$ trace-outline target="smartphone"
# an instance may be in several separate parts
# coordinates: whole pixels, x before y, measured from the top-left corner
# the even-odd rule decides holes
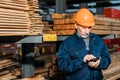
[[[101,58],[99,57],[97,58],[92,59],[88,61],[87,62],[87,63],[91,62],[95,62],[99,59]]]

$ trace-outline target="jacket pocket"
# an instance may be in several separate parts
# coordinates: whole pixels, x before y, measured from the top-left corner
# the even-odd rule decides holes
[[[70,50],[70,55],[71,59],[75,59],[78,58],[85,56],[87,52],[83,49],[79,49],[81,50],[75,49],[77,50],[73,49],[75,50]]]

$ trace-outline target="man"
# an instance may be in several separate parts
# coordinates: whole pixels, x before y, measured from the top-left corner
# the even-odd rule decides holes
[[[111,62],[110,56],[107,48],[102,39],[98,36],[92,33],[90,33],[92,26],[96,25],[95,24],[94,20],[94,16],[92,14],[88,9],[84,8],[83,8],[79,10],[78,11],[74,16],[76,32],[65,40],[64,40],[60,46],[58,53],[57,52],[58,64],[59,70],[60,70],[66,73],[66,80],[103,80],[103,76],[101,70],[104,69],[108,68]]]

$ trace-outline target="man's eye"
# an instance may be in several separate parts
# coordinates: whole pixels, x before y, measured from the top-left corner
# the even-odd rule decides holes
[[[91,27],[88,27],[88,29],[91,29]]]

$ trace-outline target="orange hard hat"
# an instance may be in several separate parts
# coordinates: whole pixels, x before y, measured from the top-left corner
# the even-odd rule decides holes
[[[76,21],[79,25],[87,27],[92,26],[94,26],[95,25],[94,18],[93,14],[87,9],[86,8],[82,8],[79,10],[78,11],[75,15],[74,17],[75,23]]]

